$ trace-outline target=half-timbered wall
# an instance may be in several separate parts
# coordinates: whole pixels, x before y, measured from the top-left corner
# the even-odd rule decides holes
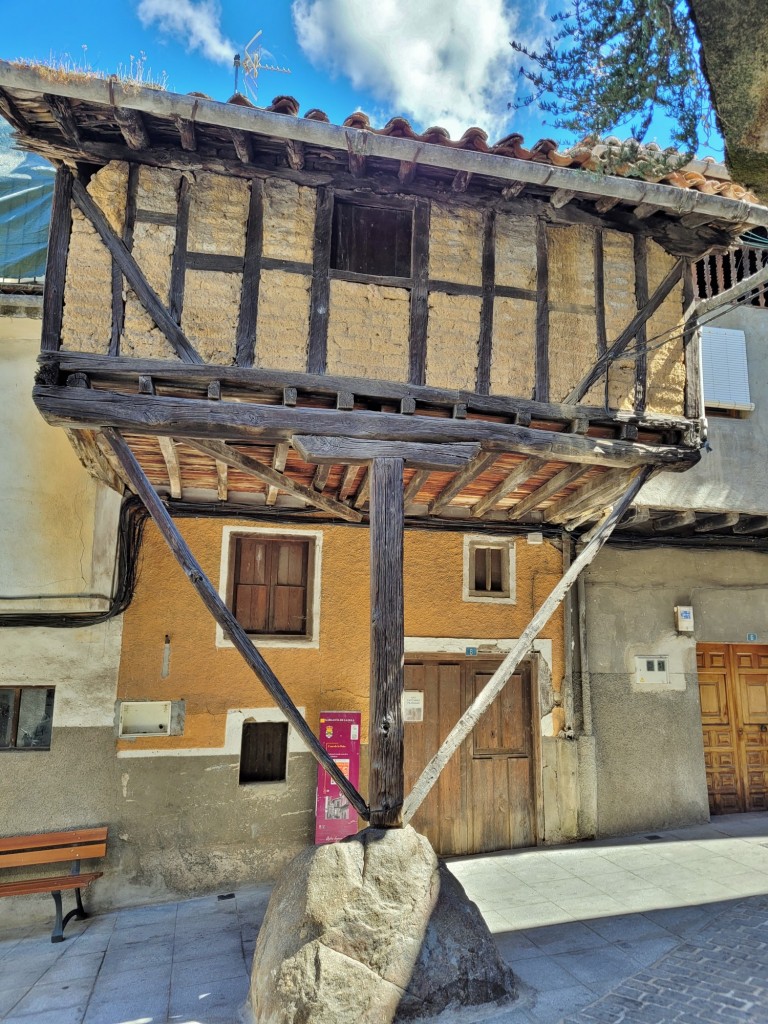
[[[413,218],[410,277],[388,277],[331,269],[331,248],[334,195],[331,187],[310,188],[282,178],[246,179],[204,172],[192,173],[112,162],[92,176],[89,192],[203,362],[363,377],[557,402],[564,400],[647,301],[676,261],[648,238],[584,223],[553,223],[527,206],[483,209],[463,201],[441,201],[405,196],[376,200],[339,192],[346,202],[409,210]],[[89,220],[74,206],[64,299],[63,349],[141,358],[172,358],[174,347],[112,264],[111,257]],[[582,398],[589,405],[683,415],[685,371],[680,330],[683,305],[682,284],[677,285],[611,368]]]

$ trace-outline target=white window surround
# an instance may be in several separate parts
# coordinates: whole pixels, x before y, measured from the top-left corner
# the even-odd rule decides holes
[[[463,567],[462,600],[469,603],[504,604],[511,605],[516,603],[516,575],[515,538],[508,535],[465,534],[463,545]],[[500,548],[506,554],[506,567],[509,584],[509,594],[495,594],[479,595],[470,585],[473,573],[472,558],[473,551],[479,547]]]
[[[230,548],[233,536],[258,535],[269,537],[292,537],[313,540],[314,559],[311,577],[311,593],[307,594],[308,608],[312,610],[310,616],[311,632],[309,636],[301,637],[287,637],[253,636],[252,641],[257,648],[286,648],[319,649],[320,623],[322,547],[323,536],[322,531],[254,526],[225,526],[222,532],[222,542],[219,585],[218,591],[222,601],[227,602],[230,566]],[[221,626],[216,624],[216,648],[235,648],[230,640],[225,636]]]
[[[224,746],[195,748],[171,747],[117,750],[117,758],[156,757],[220,756],[233,756],[239,762],[241,748],[243,723],[248,721],[263,722],[283,722],[287,720],[282,711],[276,707],[264,707],[260,708],[248,708],[228,709],[225,730]],[[288,739],[288,754],[308,753],[304,743],[297,732],[289,724]],[[301,715],[305,718],[305,706],[297,708]]]

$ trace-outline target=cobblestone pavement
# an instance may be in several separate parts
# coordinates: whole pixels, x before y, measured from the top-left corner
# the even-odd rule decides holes
[[[651,967],[640,972],[595,1003],[565,1020],[564,1024],[699,1024],[706,1022],[722,1024],[766,1024],[768,1020],[768,897],[754,897],[724,911],[700,933],[682,944]]]
[[[449,866],[478,905],[519,982],[519,998],[505,1007],[446,1012],[433,1024],[768,1024],[768,814],[728,815],[700,827],[560,847],[513,851],[452,860]],[[246,995],[253,947],[271,889],[261,886],[181,902],[119,910],[68,925],[66,942],[50,944],[50,923],[18,930],[0,929],[0,1022],[16,1024],[235,1024]]]

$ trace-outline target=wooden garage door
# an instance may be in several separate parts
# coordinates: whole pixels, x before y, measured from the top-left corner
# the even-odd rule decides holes
[[[697,658],[707,781],[711,814],[746,811],[768,810],[768,645],[697,644]]]
[[[464,854],[535,845],[535,824],[534,759],[531,722],[531,666],[526,664],[511,678],[495,702],[451,760],[412,822],[415,828],[426,835],[437,852],[443,855]],[[405,769],[407,793],[455,723],[501,662],[473,658],[449,660],[415,659],[405,662],[405,689],[424,693],[423,722],[405,722]]]

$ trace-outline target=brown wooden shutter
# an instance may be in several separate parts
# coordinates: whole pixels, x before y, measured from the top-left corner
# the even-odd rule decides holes
[[[243,537],[236,540],[234,576],[234,614],[246,632],[268,633],[269,609],[268,557],[269,542],[258,538]]]
[[[306,631],[308,541],[290,542],[275,542],[272,557],[271,617],[271,631],[275,633],[302,634]]]
[[[308,572],[310,541],[242,537],[236,539],[233,579],[233,609],[236,617],[246,631],[251,633],[283,635],[305,635],[307,631]]]

